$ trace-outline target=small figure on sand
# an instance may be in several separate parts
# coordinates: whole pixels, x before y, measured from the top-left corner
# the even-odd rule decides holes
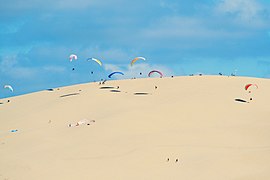
[[[178,159],[176,159],[175,162],[176,164],[178,161]]]
[[[68,124],[68,127],[76,127],[84,125],[88,125],[88,126],[92,124],[93,123],[95,123],[95,120],[94,120],[83,119],[75,123]]]
[[[106,79],[102,82],[102,85],[103,83],[104,85],[107,80]]]
[[[169,162],[169,158],[167,158],[167,162]]]
[[[159,87],[155,86],[155,90],[156,89]]]

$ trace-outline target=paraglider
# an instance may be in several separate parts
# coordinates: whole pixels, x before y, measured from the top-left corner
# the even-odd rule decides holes
[[[101,66],[102,66],[102,62],[99,60],[95,58],[88,58],[87,61],[91,61],[90,60],[94,61],[100,65]]]
[[[78,59],[77,55],[73,54],[72,53],[69,57],[70,62],[71,62]],[[73,71],[76,69],[73,67],[72,70]]]
[[[258,85],[256,84],[248,84],[245,86],[245,90],[249,90],[249,93],[251,93],[251,89],[249,88],[253,88],[252,87],[256,89],[258,89]]]
[[[4,85],[4,88],[7,89],[9,89],[12,93],[14,91],[11,85]]]
[[[117,72],[113,72],[107,76],[110,78],[115,74],[119,74],[124,75],[124,73],[116,71]]]
[[[69,57],[70,62],[74,60],[77,60],[78,59],[77,55],[73,54],[72,53]]]
[[[133,59],[130,64],[132,66],[136,61],[141,60],[145,60],[143,61],[147,60],[143,57],[137,57]]]
[[[163,76],[162,72],[158,71],[159,70],[154,70],[150,72],[149,71],[148,77],[152,77],[150,76],[154,73],[158,73],[160,76],[161,79]]]

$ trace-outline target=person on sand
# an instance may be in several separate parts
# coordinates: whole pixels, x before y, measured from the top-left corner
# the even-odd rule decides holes
[[[175,161],[177,164],[178,160],[178,159],[176,159]]]
[[[157,89],[157,86],[155,86],[155,89]]]
[[[169,158],[167,158],[167,162],[169,162]]]

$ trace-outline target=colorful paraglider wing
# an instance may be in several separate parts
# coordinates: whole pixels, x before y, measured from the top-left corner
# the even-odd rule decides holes
[[[130,64],[131,64],[131,67],[136,61],[140,60],[140,59],[145,61],[146,59],[143,57],[137,57],[133,59]]]
[[[157,73],[161,76],[159,77],[163,77],[163,75],[160,71],[154,70],[150,72],[149,71],[148,77],[150,77],[153,73]]]
[[[245,86],[245,90],[248,90],[251,86],[255,86],[257,90],[258,88],[257,84],[248,84]]]
[[[113,72],[107,76],[110,78],[115,74],[119,74],[124,75],[124,73],[120,72]]]
[[[12,87],[13,86],[7,85],[5,85],[4,87],[6,90],[6,88],[10,90],[12,93],[14,91]]]
[[[248,84],[245,86],[245,90],[246,90],[253,84]]]
[[[95,58],[88,58],[88,61],[91,60],[96,62],[97,63],[101,66],[102,66],[102,62],[99,60]]]
[[[71,54],[69,58],[70,61],[75,60],[77,60],[78,56],[77,58],[77,55],[73,54]]]

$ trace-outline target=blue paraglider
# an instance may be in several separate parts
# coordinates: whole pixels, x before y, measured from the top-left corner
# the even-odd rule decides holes
[[[107,76],[110,78],[115,74],[119,74],[124,75],[124,73],[120,72],[113,72]]]

